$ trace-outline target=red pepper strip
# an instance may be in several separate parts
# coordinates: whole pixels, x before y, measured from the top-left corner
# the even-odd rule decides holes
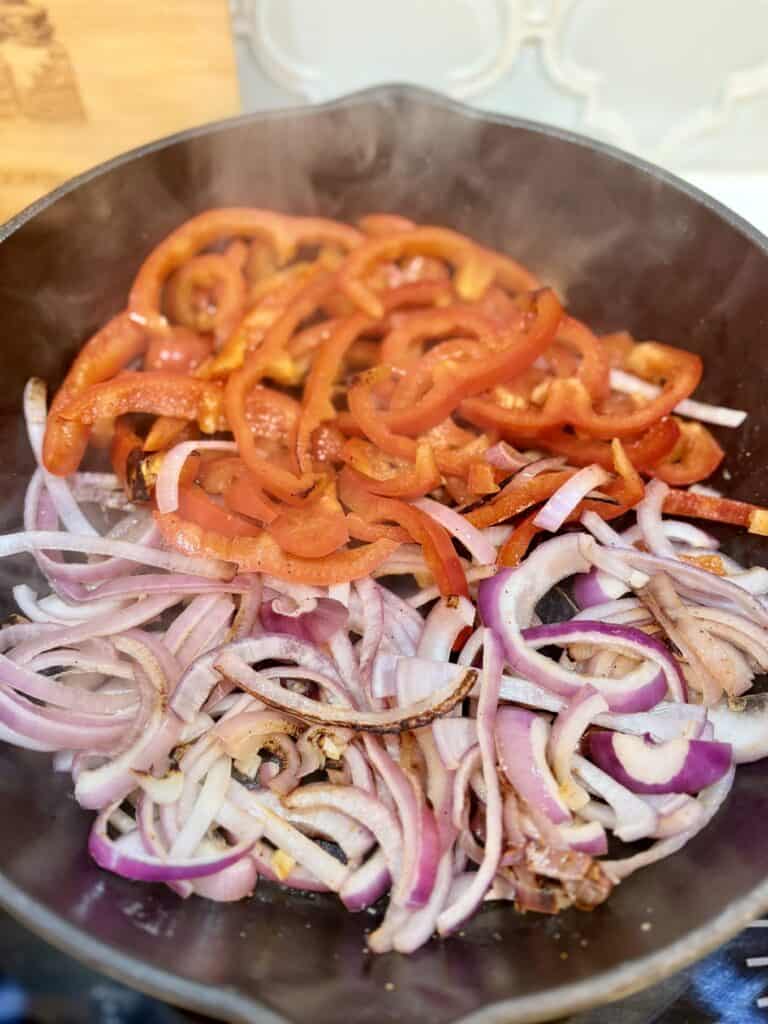
[[[276,466],[259,451],[246,413],[248,396],[260,381],[271,361],[284,350],[287,342],[301,322],[316,311],[333,286],[333,278],[324,274],[305,288],[302,294],[268,330],[260,347],[248,357],[244,365],[229,376],[225,390],[225,411],[241,456],[256,478],[267,491],[281,498],[296,496],[306,492],[312,485],[314,478],[312,474],[297,476]]]
[[[246,265],[250,255],[250,245],[241,239],[235,239],[226,246],[223,254],[229,262],[241,272],[245,271]]]
[[[497,558],[497,565],[507,567],[517,567],[525,556],[535,536],[540,532],[541,528],[533,525],[539,510],[537,509],[525,516],[512,532],[499,550]]]
[[[611,368],[624,368],[628,357],[634,347],[635,341],[627,331],[621,331],[604,335],[599,338],[601,346],[605,352]]]
[[[361,232],[350,226],[339,221],[318,217],[291,217],[290,220],[295,248],[303,246],[318,246],[323,245],[338,246],[345,250],[352,250],[364,243],[366,238]]]
[[[465,514],[465,518],[474,526],[481,529],[505,521],[526,510],[548,499],[561,486],[577,472],[572,469],[542,474],[514,487],[514,480],[496,497]]]
[[[417,447],[415,462],[395,467],[369,444],[359,439],[352,439],[346,442],[342,454],[344,460],[363,485],[374,494],[411,500],[422,497],[441,485],[441,477],[431,444],[420,442]]]
[[[405,501],[377,496],[368,491],[362,477],[349,467],[344,467],[339,478],[341,498],[345,505],[370,523],[388,520],[404,528],[415,542],[421,545],[427,563],[438,587],[444,596],[456,594],[468,595],[467,581],[449,533],[429,516]]]
[[[596,337],[585,324],[569,316],[563,316],[557,331],[556,341],[576,350],[582,357],[576,375],[582,382],[594,400],[604,399],[610,392],[610,366],[607,354]]]
[[[112,319],[87,342],[78,354],[52,402],[48,418],[43,450],[43,460],[47,470],[56,475],[68,475],[77,469],[87,447],[90,428],[80,423],[64,420],[58,415],[61,409],[90,386],[111,378],[145,350],[147,341],[145,332],[128,318],[128,314],[122,313]]]
[[[171,233],[153,249],[142,265],[135,279],[129,297],[128,308],[141,322],[156,323],[160,310],[163,285],[171,273],[218,239],[229,237],[262,238],[270,243],[280,264],[286,263],[294,255],[296,243],[296,230],[292,218],[269,211],[247,208],[222,208],[207,211],[187,221]]]
[[[228,487],[237,477],[247,474],[246,466],[237,455],[213,458],[209,461],[201,463],[198,478],[204,489],[210,494],[224,494]]]
[[[654,475],[671,485],[680,486],[686,485],[706,479],[715,471],[722,461],[725,453],[708,429],[699,423],[679,421],[679,428],[681,432],[680,443],[667,459],[655,467]]]
[[[632,412],[611,415],[593,409],[591,396],[582,382],[574,378],[552,380],[542,409],[504,409],[487,399],[473,398],[461,403],[460,412],[467,420],[481,426],[498,428],[505,437],[537,437],[543,432],[559,426],[570,425],[596,438],[627,437],[645,430],[663,416],[668,415],[679,402],[690,395],[699,383],[702,371],[701,359],[697,355],[654,342],[643,342],[635,345],[629,360],[630,365],[644,368],[649,376],[662,376],[666,383],[659,396]]]
[[[297,508],[284,508],[268,527],[268,531],[284,552],[301,557],[315,559],[324,557],[336,551],[350,541],[344,512],[338,500],[334,482],[321,484],[316,493],[310,496],[302,506]]]
[[[242,472],[233,478],[224,491],[223,496],[224,503],[231,511],[259,521],[266,525],[271,524],[277,517],[280,509],[266,497],[241,462]]]
[[[176,326],[151,334],[142,369],[149,371],[175,372],[181,374],[190,374],[204,364],[211,354],[212,348],[210,340],[183,326]]]
[[[350,536],[355,539],[371,542],[381,539],[386,539],[401,543],[412,543],[412,539],[409,533],[400,527],[388,524],[370,523],[357,513],[348,513],[346,518]]]
[[[129,413],[147,413],[159,416],[167,416],[197,422],[204,434],[226,429],[226,422],[223,418],[223,389],[218,383],[161,372],[125,372],[114,379],[93,385],[61,407],[58,413],[63,419],[90,425],[99,419],[112,418]]]
[[[361,231],[369,237],[380,237],[403,231],[412,231],[417,225],[412,221],[399,215],[382,213],[366,215],[358,219],[357,223]]]
[[[258,349],[270,328],[303,294],[312,283],[327,278],[326,272],[316,263],[300,265],[296,264],[260,283],[253,291],[262,289],[267,294],[256,296],[252,294],[248,301],[254,305],[241,321],[214,358],[207,370],[207,376],[222,377],[241,367],[248,353]],[[265,372],[287,386],[294,386],[300,379],[299,370],[289,351],[277,352]],[[290,275],[283,283],[273,284],[274,279]]]
[[[196,429],[186,420],[172,417],[162,416],[155,420],[146,437],[143,444],[143,450],[149,453],[163,451],[184,440],[192,440],[197,436]]]
[[[487,462],[474,461],[469,464],[467,476],[467,483],[469,491],[474,495],[485,495],[497,493],[499,489],[493,469]]]
[[[523,333],[509,336],[509,344],[499,351],[491,353],[472,367],[467,367],[435,384],[416,406],[410,409],[379,413],[387,425],[395,433],[420,434],[435,426],[449,415],[460,402],[524,371],[544,352],[553,339],[562,315],[562,308],[554,293],[548,288],[534,294],[532,301],[536,315],[533,321]]]
[[[212,333],[219,347],[230,336],[242,318],[244,312],[246,287],[244,278],[240,270],[224,253],[204,253],[191,259],[180,267],[169,280],[166,289],[166,302],[170,317],[194,331],[201,333]]]
[[[478,364],[480,360],[487,358],[492,350],[481,341],[461,338],[441,342],[430,350],[403,376],[397,381],[389,405],[389,412],[412,408],[414,404],[421,401],[430,384],[442,375],[455,374],[465,367]]]
[[[417,442],[411,438],[393,433],[382,420],[373,396],[373,389],[385,378],[389,377],[389,367],[378,366],[360,375],[348,392],[348,402],[353,423],[347,414],[340,414],[336,421],[347,434],[353,433],[355,426],[361,431],[379,448],[387,454],[405,461],[415,462],[418,446]],[[472,461],[478,458],[489,445],[488,438],[480,436],[460,450],[435,448],[434,455],[440,472],[453,476],[466,476]]]
[[[433,256],[444,260],[455,267],[454,287],[460,297],[468,301],[478,300],[495,278],[516,290],[526,290],[536,286],[535,278],[513,260],[479,246],[469,238],[449,229],[434,227],[418,227],[408,231],[399,231],[387,236],[370,238],[351,254],[340,270],[339,283],[341,288],[356,305],[371,316],[380,317],[383,313],[383,307],[378,296],[365,282],[378,263],[399,260],[412,255]]]
[[[496,334],[496,328],[490,319],[467,306],[455,305],[412,314],[405,323],[389,332],[382,341],[380,362],[404,369],[414,366],[421,356],[424,343],[437,338],[468,334],[479,339]]]
[[[759,506],[740,501],[699,494],[688,491],[671,489],[664,500],[664,512],[673,515],[679,515],[742,526],[749,527],[751,517],[756,513],[766,511]]]
[[[269,442],[284,448],[290,434],[295,431],[301,411],[298,401],[281,391],[262,385],[257,385],[250,392],[246,400],[246,417],[261,446],[264,447]]]
[[[567,517],[566,523],[578,522],[585,511],[590,510],[595,512],[605,520],[610,520],[621,516],[640,501],[644,494],[644,485],[629,459],[620,441],[616,440],[612,443],[613,463],[612,467],[619,475],[619,479],[612,481],[602,489],[605,494],[615,500],[616,504],[590,499],[583,500]],[[539,509],[530,513],[520,522],[499,551],[498,564],[510,567],[516,566],[522,560],[534,538],[541,529],[533,524]]]
[[[674,417],[663,417],[648,429],[646,433],[636,440],[624,444],[625,451],[634,466],[640,470],[649,471],[674,449],[680,436],[680,429]],[[571,464],[584,466],[596,463],[609,470],[615,468],[610,442],[576,437],[561,430],[554,433],[537,438],[537,445],[548,451],[566,456]]]
[[[330,337],[323,341],[313,361],[312,366],[304,387],[302,409],[296,431],[296,458],[300,472],[310,472],[312,465],[310,442],[312,433],[324,420],[333,420],[336,411],[331,400],[333,387],[338,376],[346,353],[359,336],[371,323],[370,319],[362,313],[356,313],[341,321],[332,331]]]
[[[261,531],[261,527],[221,507],[198,485],[193,484],[179,488],[179,500],[178,511],[180,516],[195,523],[203,529],[216,531],[228,537],[256,537]]]
[[[110,452],[110,461],[114,472],[123,488],[127,485],[127,472],[128,460],[133,452],[142,452],[142,440],[127,420],[119,419],[115,423]]]
[[[229,538],[214,531],[208,531],[174,513],[161,514],[155,511],[154,516],[165,543],[182,553],[222,559],[236,563],[242,572],[262,572],[284,580],[312,585],[327,586],[359,579],[370,575],[397,549],[398,543],[382,540],[356,548],[339,551],[320,559],[301,558],[284,553],[275,540],[265,531],[255,538]]]

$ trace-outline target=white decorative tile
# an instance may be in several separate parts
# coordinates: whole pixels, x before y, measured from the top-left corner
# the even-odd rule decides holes
[[[768,167],[768,0],[231,0],[235,33],[249,44],[251,54],[241,62],[241,80],[247,107],[329,98],[354,89],[383,82],[404,81],[428,86],[482,107],[553,123],[600,137],[674,168],[730,172]]]

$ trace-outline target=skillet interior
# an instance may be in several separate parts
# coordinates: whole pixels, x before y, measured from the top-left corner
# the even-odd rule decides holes
[[[649,166],[585,140],[513,119],[486,117],[412,87],[379,88],[321,107],[248,117],[201,128],[127,155],[72,182],[0,230],[0,429],[0,528],[18,528],[23,489],[32,465],[19,415],[22,384],[33,373],[56,383],[81,341],[122,303],[132,276],[144,254],[179,221],[211,205],[246,204],[351,219],[365,212],[387,210],[458,228],[521,259],[565,294],[572,311],[600,329],[625,328],[700,351],[708,369],[699,395],[750,410],[746,427],[723,435],[730,479],[720,484],[733,497],[768,501],[768,433],[762,343],[768,313],[766,241],[718,205]],[[48,939],[101,969],[161,997],[230,1019],[254,1021],[377,1022],[416,1020],[429,1024],[541,1020],[624,994],[660,978],[722,942],[767,905],[768,764],[740,769],[733,794],[712,825],[677,856],[629,880],[597,912],[544,920],[490,905],[454,939],[431,943],[411,958],[365,954],[363,933],[373,918],[348,915],[335,900],[288,894],[262,884],[251,902],[221,908],[197,899],[184,902],[158,887],[141,887],[100,872],[84,853],[88,823],[45,758],[0,747],[0,901]],[[731,533],[729,549],[743,560],[768,563],[767,544]],[[0,562],[0,595],[29,574],[29,561]]]

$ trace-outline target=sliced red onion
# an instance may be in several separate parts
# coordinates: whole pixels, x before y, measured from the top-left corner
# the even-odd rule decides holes
[[[91,830],[88,847],[90,854],[100,867],[129,879],[147,882],[171,882],[208,876],[223,870],[248,854],[254,842],[244,842],[232,847],[223,846],[216,853],[200,858],[183,858],[163,860],[149,855],[145,852],[138,831],[114,840],[109,838],[108,831],[109,819],[118,805],[114,804],[104,809],[97,817]]]
[[[255,794],[250,793],[235,780],[229,784],[228,798],[240,809],[248,812],[261,826],[265,835],[278,849],[282,850],[296,862],[308,871],[331,891],[338,892],[349,874],[349,869],[320,846],[304,835],[281,817],[261,804]]]
[[[466,671],[464,667],[447,661],[441,661],[418,657],[409,658],[397,657],[395,661],[395,689],[398,706],[404,707],[429,698],[437,691],[456,686]]]
[[[547,751],[554,775],[560,787],[560,797],[570,809],[577,810],[589,801],[589,795],[574,779],[571,768],[572,757],[578,748],[583,734],[598,714],[608,711],[608,704],[604,697],[588,684],[571,700],[566,708],[558,714],[550,733],[547,747]]]
[[[432,734],[435,740],[441,758],[446,768],[450,770],[456,770],[467,751],[477,743],[477,725],[474,719],[460,717],[436,719],[432,724]]]
[[[464,629],[472,626],[475,620],[475,609],[471,601],[464,597],[451,597],[440,599],[431,610],[426,620],[417,651],[420,658],[448,661],[455,642]]]
[[[261,622],[266,632],[290,635],[309,643],[320,644],[326,643],[332,636],[347,625],[349,614],[347,608],[339,602],[328,598],[311,598],[304,602],[297,602],[289,597],[282,596],[262,604],[260,611]]]
[[[363,865],[352,872],[344,883],[339,893],[341,899],[347,909],[353,912],[365,909],[377,901],[388,889],[391,881],[391,877],[383,850],[379,848]]]
[[[734,764],[738,764],[756,761],[768,755],[768,694],[750,694],[735,699],[725,700],[707,709],[707,716],[714,728],[714,736],[717,741],[731,746]]]
[[[577,574],[574,578],[572,586],[572,593],[578,607],[583,610],[610,602],[622,597],[626,593],[628,588],[625,582],[597,569],[593,568],[587,573]]]
[[[715,537],[691,523],[673,519],[663,519],[662,528],[666,537],[673,542],[686,545],[692,548],[703,548],[709,551],[716,551],[719,547],[719,541]],[[637,524],[620,533],[625,546],[631,546],[642,540],[642,531]]]
[[[392,940],[392,948],[398,952],[406,954],[413,952],[428,941],[435,929],[439,915],[449,897],[453,875],[452,855],[450,849],[442,855],[438,865],[431,894],[425,905],[411,913],[405,921],[394,933]]]
[[[231,775],[231,759],[226,756],[217,756],[207,772],[202,785],[191,809],[178,833],[175,837],[169,851],[169,859],[190,857],[198,848],[216,818],[220,808],[226,798]]]
[[[570,673],[570,682],[582,680],[581,686],[589,684],[604,695],[612,711],[644,711],[656,705],[665,695],[668,687],[673,700],[684,702],[686,698],[685,682],[677,663],[668,648],[655,638],[634,627],[586,620],[572,620],[562,623],[531,627],[522,631],[524,642],[534,647],[545,646],[549,644],[583,644],[617,651],[632,658],[645,659],[655,664],[660,671],[654,675],[652,683],[647,683],[647,689],[642,693],[633,677],[639,676],[642,670],[637,670],[617,679],[608,679],[596,676],[580,676]]]
[[[13,659],[18,662],[27,662],[38,655],[54,647],[72,646],[84,640],[102,636],[110,636],[128,631],[153,620],[163,612],[178,603],[178,598],[174,595],[161,595],[156,597],[140,600],[118,613],[98,616],[83,623],[57,627],[39,634],[16,646],[13,652]],[[0,634],[0,645],[5,638],[10,639],[10,631],[4,629]]]
[[[675,550],[664,529],[662,518],[662,512],[665,498],[669,492],[669,485],[658,479],[652,479],[646,486],[643,499],[636,505],[637,523],[641,532],[641,536],[647,548],[655,555],[673,559],[677,557]]]
[[[507,443],[503,441],[499,441],[484,452],[485,461],[496,468],[506,471],[515,471],[524,467],[531,461],[530,456],[520,453]]]
[[[579,470],[551,496],[534,518],[534,525],[550,532],[555,532],[561,528],[570,514],[589,493],[598,488],[611,479],[610,474],[599,465],[593,464]]]
[[[236,442],[216,441],[190,441],[180,443],[163,455],[161,466],[155,484],[155,497],[159,512],[164,513],[174,512],[178,509],[179,491],[179,478],[185,462],[189,456],[198,451],[210,451],[237,452],[237,446]]]
[[[496,560],[496,550],[479,529],[473,526],[464,516],[440,502],[427,498],[422,498],[411,502],[416,507],[427,514],[436,522],[443,527],[457,540],[463,545],[477,563],[482,564],[494,564]]]
[[[576,753],[573,759],[573,766],[575,773],[591,792],[599,796],[608,803],[615,813],[615,821],[611,826],[616,836],[624,842],[632,842],[652,835],[657,827],[658,817],[657,812],[647,803],[601,769]]]
[[[683,399],[675,408],[675,412],[693,419],[720,426],[734,428],[741,426],[747,417],[746,411],[708,404],[690,399]],[[616,391],[632,394],[638,394],[650,399],[657,397],[661,389],[656,385],[623,370],[614,368],[610,372],[611,388]]]
[[[695,794],[723,777],[733,763],[730,744],[701,740],[676,739],[657,744],[642,737],[604,732],[592,732],[589,737],[589,752],[594,761],[606,772],[633,792],[647,794],[680,793]]]
[[[42,464],[42,449],[47,419],[46,383],[38,378],[30,378],[25,386],[23,398],[23,407],[29,441],[47,488],[59,518],[70,532],[93,536],[98,536],[98,532],[80,509],[71,492],[66,480],[47,473]]]
[[[503,674],[500,695],[502,700],[527,706],[534,709],[555,712],[559,712],[565,707],[567,702],[565,698],[527,680]]]
[[[290,661],[337,682],[338,676],[335,666],[328,658],[313,647],[290,637],[274,635],[265,636],[238,641],[223,650],[236,651],[249,660],[255,662],[269,660]],[[189,722],[197,711],[202,707],[219,678],[219,674],[214,665],[222,651],[216,651],[202,655],[187,670],[171,696],[170,707],[183,721]]]
[[[502,770],[519,795],[530,805],[538,808],[552,823],[559,824],[569,822],[571,818],[570,810],[547,763],[546,753],[550,730],[548,722],[541,716],[521,708],[503,707],[498,711],[496,725],[496,744]]]
[[[593,723],[603,728],[634,735],[647,735],[658,741],[681,738],[701,738],[702,730],[707,720],[708,709],[701,705],[673,702],[662,702],[650,711],[630,714],[605,713],[597,716]]]
[[[181,795],[184,782],[184,775],[179,770],[171,770],[161,777],[154,776],[150,773],[137,771],[133,772],[134,777],[141,788],[150,798],[152,802],[162,805],[176,804]]]
[[[216,579],[231,580],[235,574],[235,568],[232,563],[212,559],[192,557],[168,551],[159,551],[144,545],[95,536],[75,536],[64,532],[36,530],[0,535],[0,558],[21,553],[33,553],[39,550],[76,552],[122,559],[186,574],[195,574]]]
[[[674,836],[661,840],[642,852],[627,858],[601,862],[601,867],[614,882],[619,882],[641,868],[665,858],[676,852],[705,827],[714,816],[725,801],[732,787],[735,773],[733,764],[724,777],[701,793],[698,799],[704,813],[693,827]]]
[[[383,852],[390,875],[394,878],[399,874],[402,858],[402,834],[397,818],[380,800],[368,793],[351,786],[340,787],[323,783],[316,783],[301,787],[285,798],[286,805],[293,809],[309,809],[320,806],[333,808],[342,812],[371,831]]]
[[[726,602],[728,606],[737,608],[750,619],[763,627],[768,629],[768,610],[759,599],[737,586],[728,578],[719,576],[684,562],[661,557],[632,548],[624,549],[614,549],[610,554],[630,567],[650,576],[665,572],[674,582],[675,589],[681,594],[692,597],[701,603],[712,604],[713,600]],[[594,554],[595,562],[602,567],[608,552],[596,546]],[[588,513],[582,518],[586,525]]]
[[[585,823],[562,824],[557,827],[561,838],[571,849],[586,853],[596,857],[606,854],[608,849],[607,838],[604,827],[597,821]]]
[[[502,494],[516,488],[542,474],[547,472],[560,471],[566,464],[566,458],[559,456],[548,456],[529,460],[527,464],[517,472],[510,482],[504,488]]]
[[[17,664],[0,653],[0,672],[4,685],[28,697],[74,711],[80,711],[96,715],[113,716],[113,722],[115,713],[130,711],[138,706],[138,695],[132,687],[117,693],[101,692],[92,692],[88,690],[66,685],[51,676],[44,676],[23,666]],[[61,659],[57,657],[56,664],[60,663]]]
[[[245,690],[269,705],[310,723],[345,726],[362,731],[380,733],[394,733],[417,728],[448,712],[471,691],[478,673],[470,669],[457,674],[456,680],[434,692],[430,697],[401,708],[367,712],[311,700],[271,682],[268,678],[252,670],[242,658],[230,648],[220,652],[214,665],[225,675],[232,679]]]
[[[535,605],[545,592],[566,576],[589,568],[581,548],[589,552],[597,546],[582,535],[573,534],[555,539],[541,546],[517,569],[500,571],[495,577],[482,583],[479,591],[478,604],[484,622],[499,632],[505,644],[508,661],[518,673],[540,685],[569,698],[588,683],[604,695],[613,711],[645,711],[663,699],[668,685],[679,699],[684,696],[683,684],[676,663],[665,647],[642,632],[628,627],[597,623],[580,635],[583,622],[567,623],[556,626],[540,626],[521,632],[521,627],[531,620]],[[580,637],[586,642],[618,649],[634,657],[643,659],[642,665],[618,680],[579,675],[557,664],[534,650],[534,646]]]
[[[495,876],[502,851],[502,802],[496,763],[496,750],[495,737],[498,701],[503,661],[500,639],[489,628],[483,640],[483,673],[476,718],[486,796],[485,805],[485,842],[483,858],[469,886],[452,903],[448,897],[448,902],[437,918],[437,930],[442,936],[452,931],[473,912],[482,901]]]

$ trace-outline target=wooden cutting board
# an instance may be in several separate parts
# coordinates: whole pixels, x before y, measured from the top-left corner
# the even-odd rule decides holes
[[[240,111],[236,68],[227,0],[0,0],[0,223],[67,178],[122,151],[177,130]]]

